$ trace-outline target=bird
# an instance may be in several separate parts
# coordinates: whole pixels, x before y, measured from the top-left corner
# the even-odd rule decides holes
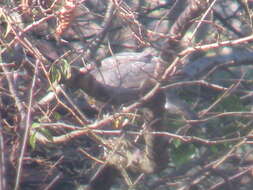
[[[128,105],[133,102],[144,96],[154,85],[158,81],[160,76],[156,76],[157,70],[159,66],[161,59],[159,56],[159,52],[153,48],[148,48],[141,52],[125,52],[113,54],[113,55],[102,60],[98,67],[97,66],[85,72],[82,71],[73,67],[71,71],[71,76],[64,84],[73,90],[76,89],[80,89],[92,97],[100,101],[105,102],[110,105],[117,106]],[[190,106],[182,100],[171,90],[165,90],[161,91],[158,91],[152,99],[144,105],[152,109],[152,110],[157,109],[157,111],[163,111],[165,110],[172,113],[179,112],[187,119],[193,120],[197,118],[196,114],[188,107]]]
[[[102,60],[100,66],[90,71],[84,73],[78,71],[80,70],[73,69],[71,74],[72,78],[67,81],[66,85],[72,88],[81,89],[89,95],[100,101],[104,102],[108,102],[113,105],[119,105],[131,103],[139,98],[143,95],[144,90],[148,85],[146,84],[148,80],[154,80],[153,75],[156,66],[156,62],[151,50],[149,49],[142,52],[125,52],[116,54]]]
[[[125,52],[113,54],[113,55],[102,60],[100,66],[85,70],[84,72],[75,68],[72,71],[71,76],[64,84],[68,87],[74,89],[81,89],[90,96],[100,101],[105,102],[109,105],[119,107],[130,104],[142,97],[159,81],[159,76],[157,76],[157,69],[160,63],[158,52],[152,48],[148,48],[141,52]],[[126,150],[126,152],[130,152],[134,158],[138,155],[139,165],[139,171],[145,173],[153,173],[158,172],[167,166],[169,159],[168,147],[169,143],[168,139],[160,136],[155,136],[147,133],[144,137],[145,145],[145,149],[136,151]],[[170,112],[177,111],[182,111],[189,110],[184,103],[177,98],[173,93],[160,90],[147,102],[142,106],[148,108],[151,112],[153,123],[147,128],[147,132],[165,131],[167,127],[162,124],[163,114],[167,108]],[[110,189],[110,185],[106,187],[100,187],[100,182],[108,179],[109,180],[111,172],[116,173],[115,166],[111,165],[111,166],[104,167],[101,174],[93,177],[87,189],[95,189],[99,188],[105,190]],[[187,117],[192,117],[192,114],[186,114]],[[120,155],[119,160],[123,158]]]

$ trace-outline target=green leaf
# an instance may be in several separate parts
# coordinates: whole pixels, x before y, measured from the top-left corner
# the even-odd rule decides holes
[[[61,72],[59,68],[55,65],[53,65],[50,69],[50,78],[53,84],[54,83],[58,83],[61,79]]]
[[[174,163],[177,166],[175,167],[180,167],[180,166],[188,161],[196,154],[197,150],[197,149],[194,145],[190,144],[181,144],[180,146],[176,147],[172,150],[172,159]]]
[[[245,110],[245,106],[243,106],[239,96],[234,95],[230,95],[232,96],[229,96],[223,99],[222,102],[218,105],[217,106],[216,110],[221,112],[228,111],[240,111]]]
[[[63,63],[61,67],[61,69],[63,76],[63,77],[67,78],[67,79],[71,77],[70,66],[70,65],[67,60],[64,59],[63,61],[62,59]]]
[[[30,135],[29,142],[29,143],[34,151],[36,147],[36,135],[37,131],[35,129],[32,133],[32,135]]]
[[[175,147],[178,148],[182,143],[182,141],[178,139],[175,139],[172,141]]]
[[[217,152],[218,154],[219,150],[217,146],[215,145],[213,145],[210,147],[212,152],[216,154]]]
[[[60,113],[56,112],[52,114],[54,115],[53,116],[56,120],[60,120],[62,117],[62,115]]]
[[[56,65],[57,64],[52,65],[52,67],[50,69],[50,78],[52,82],[52,83],[57,84],[62,80],[62,78],[66,79],[70,78],[71,74],[70,64],[69,64],[67,60],[63,59],[62,58],[61,62]]]
[[[44,137],[50,141],[54,140],[53,139],[53,137],[48,129],[41,127],[41,123],[35,122],[34,122],[31,127],[30,137],[29,139],[29,143],[34,151],[34,148],[35,150],[37,138],[38,134],[39,134],[39,135]]]
[[[48,129],[44,128],[40,128],[39,131],[39,132],[45,136],[48,140],[52,141],[53,139],[53,137]]]
[[[34,122],[31,127],[35,129],[36,128],[40,127],[40,123]]]

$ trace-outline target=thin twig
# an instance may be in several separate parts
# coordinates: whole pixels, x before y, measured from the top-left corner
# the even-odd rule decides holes
[[[18,160],[17,173],[15,184],[15,188],[13,189],[17,190],[19,189],[20,179],[21,181],[22,168],[23,160],[26,148],[27,142],[29,136],[29,132],[31,124],[31,110],[33,99],[33,94],[36,81],[38,73],[38,69],[39,61],[36,61],[35,69],[34,71],[34,75],[32,81],[30,93],[28,107],[26,117],[25,127],[25,131],[23,136],[23,140],[21,150],[21,152]]]

